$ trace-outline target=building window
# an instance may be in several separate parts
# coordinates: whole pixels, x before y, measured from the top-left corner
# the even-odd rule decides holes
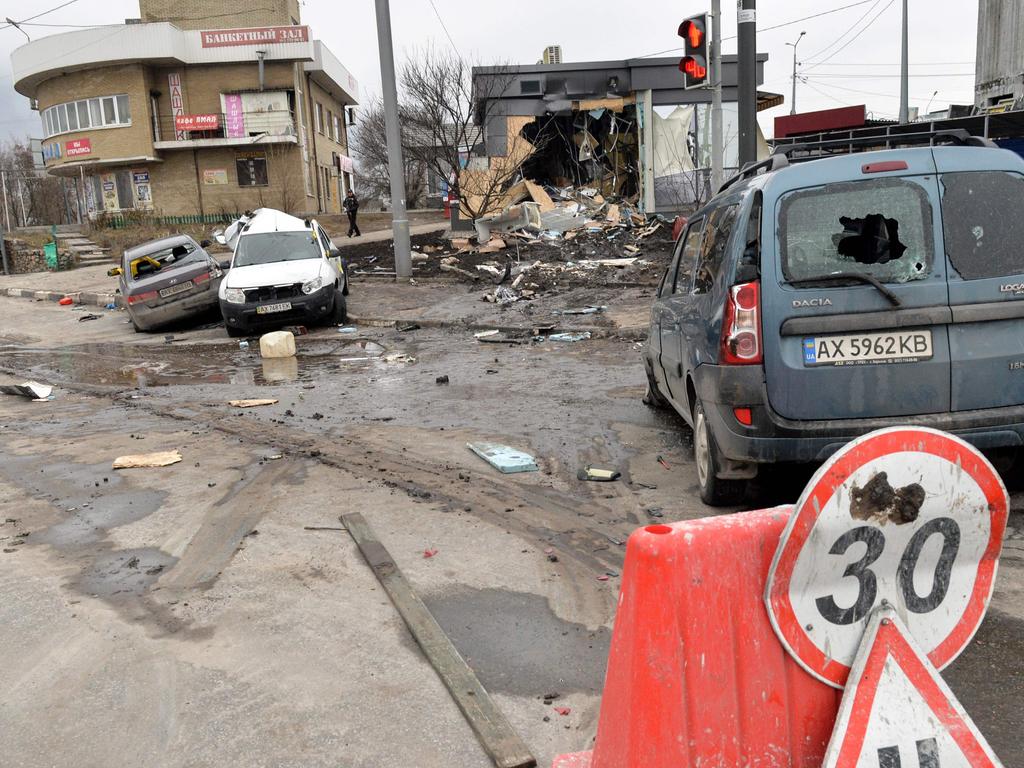
[[[247,152],[236,155],[236,170],[239,187],[268,186],[268,180],[266,156],[264,152]]]
[[[332,138],[333,122],[334,119],[331,110],[327,110],[326,112],[325,133],[328,138]]]
[[[315,127],[317,132],[323,134],[324,132],[324,123],[323,106],[318,101],[315,106]]]
[[[99,97],[55,105],[44,110],[41,115],[45,136],[49,137],[61,133],[97,128],[113,127],[131,124],[130,104],[128,95],[117,95],[109,97]]]

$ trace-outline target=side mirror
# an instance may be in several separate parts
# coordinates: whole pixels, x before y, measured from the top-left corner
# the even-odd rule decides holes
[[[219,233],[214,236],[217,243],[221,245],[227,245],[227,240],[223,233]]]
[[[226,271],[230,269],[231,265],[231,259],[218,262],[219,269]]]
[[[200,243],[200,247],[206,249],[204,248],[208,248],[211,244],[211,241],[208,239],[203,239]]]
[[[329,254],[331,258],[339,258],[341,255],[340,247],[339,249],[337,246],[332,247]]]
[[[119,276],[123,274],[123,269],[120,267],[115,267],[108,270],[107,273],[108,276],[113,277]]]

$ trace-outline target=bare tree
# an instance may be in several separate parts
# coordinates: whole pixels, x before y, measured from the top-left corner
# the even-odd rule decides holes
[[[501,111],[500,99],[514,79],[513,71],[505,65],[489,67],[475,77],[473,66],[454,52],[437,50],[429,47],[414,52],[402,69],[399,79],[399,106],[408,200],[422,188],[429,173],[444,181],[455,177],[454,192],[467,215],[474,218],[499,209],[505,203],[505,193],[521,178],[523,163],[537,150],[537,145],[524,138],[520,132],[533,118],[506,118]],[[385,190],[389,184],[383,111],[376,103],[361,116],[354,146],[366,188]],[[507,131],[507,143],[504,153],[488,157],[484,146],[488,124],[501,124]]]
[[[384,113],[382,101],[378,98],[365,109],[360,111],[360,117],[352,136],[352,151],[359,164],[358,183],[362,197],[385,198],[390,195],[390,181]],[[412,154],[409,148],[413,141],[407,126],[402,124],[402,135],[405,185],[407,205],[412,209],[422,205],[427,191],[426,166]]]
[[[14,140],[0,145],[0,167],[3,171],[6,183],[6,212],[3,207],[4,199],[0,196],[0,224],[9,218],[12,226],[67,223],[69,212],[65,200],[64,180],[36,170],[30,143],[26,140]]]

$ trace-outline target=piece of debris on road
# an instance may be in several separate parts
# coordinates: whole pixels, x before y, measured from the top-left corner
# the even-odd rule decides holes
[[[229,406],[240,408],[248,408],[266,406],[277,404],[279,401],[276,399],[241,399],[237,400],[232,400],[228,402]]]
[[[42,401],[46,401],[52,399],[53,387],[33,381],[28,381],[18,385],[0,385],[0,392],[7,394],[23,396],[37,402]]]
[[[532,455],[506,445],[487,442],[478,442],[474,443],[467,443],[467,447],[479,456],[501,472],[506,474],[535,471],[539,469],[535,459]]]
[[[179,450],[168,451],[145,454],[128,455],[117,457],[112,464],[112,469],[143,468],[157,468],[171,465],[182,461],[182,456]]]

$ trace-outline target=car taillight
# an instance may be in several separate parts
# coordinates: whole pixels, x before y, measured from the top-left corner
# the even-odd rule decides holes
[[[193,278],[193,284],[199,284],[210,280],[212,276],[210,272],[206,273],[203,273]]]
[[[745,365],[762,363],[763,359],[760,319],[760,285],[756,281],[732,286],[729,290],[725,308],[722,331],[720,358],[720,363],[726,365]]]
[[[157,291],[150,291],[142,293],[129,295],[127,300],[129,305],[147,301],[156,298],[158,294]]]

